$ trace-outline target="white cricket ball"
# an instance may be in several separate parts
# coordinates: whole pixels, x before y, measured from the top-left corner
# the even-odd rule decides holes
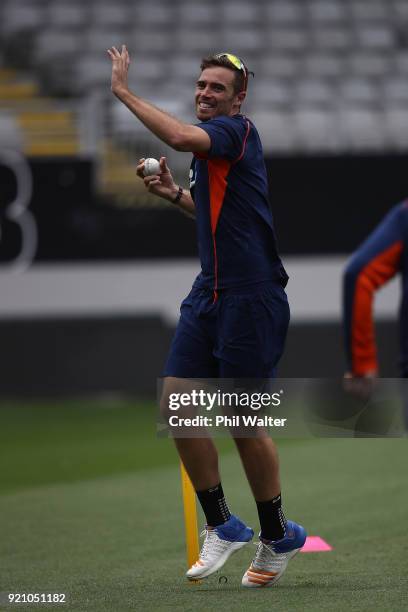
[[[156,175],[160,174],[161,170],[159,162],[154,158],[147,158],[144,162],[144,168],[143,172],[144,176],[147,176]]]

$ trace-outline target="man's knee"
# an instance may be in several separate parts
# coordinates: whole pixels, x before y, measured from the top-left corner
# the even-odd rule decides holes
[[[179,414],[191,411],[191,406],[186,401],[181,402],[181,397],[182,395],[184,400],[192,390],[192,382],[187,379],[169,377],[164,379],[164,383],[159,406],[161,417],[167,422],[172,415]]]
[[[170,401],[169,394],[167,393],[162,393],[162,394],[159,405],[160,414],[162,419],[164,419],[167,424],[172,412],[172,410],[170,410]]]

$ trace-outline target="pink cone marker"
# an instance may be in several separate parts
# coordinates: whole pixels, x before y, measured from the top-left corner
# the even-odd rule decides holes
[[[318,536],[308,536],[305,543],[300,552],[304,553],[313,552],[320,552],[331,551],[332,547],[324,540]]]

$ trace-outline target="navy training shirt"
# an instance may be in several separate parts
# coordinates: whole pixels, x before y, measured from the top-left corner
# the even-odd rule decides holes
[[[215,291],[275,280],[285,286],[288,278],[278,255],[272,215],[268,199],[268,184],[261,142],[254,124],[242,114],[231,116],[221,116],[196,125],[208,133],[211,141],[210,151],[203,153],[195,153],[190,170],[190,192],[195,204],[199,253],[202,271],[193,285]]]

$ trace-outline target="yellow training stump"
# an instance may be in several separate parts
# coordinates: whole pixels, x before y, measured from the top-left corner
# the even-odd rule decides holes
[[[181,460],[180,463],[183,500],[185,529],[186,541],[187,563],[189,568],[199,559],[199,545],[197,521],[196,501],[195,490]],[[199,580],[193,580],[188,582],[197,583],[202,582]]]

